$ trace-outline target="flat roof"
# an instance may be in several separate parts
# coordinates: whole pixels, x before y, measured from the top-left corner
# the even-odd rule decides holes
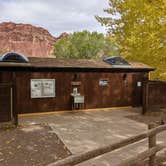
[[[102,60],[83,59],[67,59],[49,58],[43,58],[33,57],[29,57],[29,63],[22,63],[4,62],[0,62],[0,68],[17,68],[18,70],[21,69],[43,69],[86,69],[93,70],[97,69],[104,70],[115,70],[113,71],[120,70],[138,70],[151,71],[155,70],[155,69],[145,64],[138,62],[129,62],[130,65],[126,66],[124,66],[118,65],[114,66],[105,62],[101,59]]]

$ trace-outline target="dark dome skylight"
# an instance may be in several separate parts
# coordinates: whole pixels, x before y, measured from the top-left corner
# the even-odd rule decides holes
[[[104,58],[103,61],[112,65],[113,66],[130,66],[130,65],[127,61],[122,58],[118,56],[113,56],[115,57]]]
[[[28,58],[21,54],[14,52],[8,52],[4,54],[3,54],[0,59],[1,62],[7,62],[22,63],[28,63],[29,62]]]

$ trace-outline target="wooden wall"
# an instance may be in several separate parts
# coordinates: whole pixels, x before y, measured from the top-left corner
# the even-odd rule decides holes
[[[137,87],[137,81],[142,81],[148,79],[147,73],[135,72],[136,73],[117,73],[113,72],[111,73],[107,72],[101,73],[103,72],[87,72],[83,73],[83,72],[79,73],[67,72],[29,72],[23,71],[25,72],[16,72],[16,78],[15,82],[16,86],[16,95],[15,100],[16,110],[20,113],[44,112],[49,111],[71,110],[71,98],[70,94],[72,91],[73,85],[70,84],[74,80],[82,83],[78,87],[81,94],[85,96],[85,108],[100,108],[118,106],[126,106],[137,105],[137,106],[142,104],[142,87]],[[49,98],[31,99],[30,94],[30,79],[56,79],[56,98]],[[104,87],[99,86],[99,79],[108,80],[109,83],[108,86]],[[124,81],[124,75],[126,74],[126,78]],[[75,73],[77,76],[76,80],[75,79]]]
[[[149,110],[157,109],[161,107],[165,107],[166,109],[166,82],[158,81],[146,81],[148,82],[144,82],[143,91],[143,98],[144,102],[143,107],[143,111],[144,113]]]
[[[10,72],[0,72],[0,122],[8,122],[12,120],[12,105],[11,98],[12,100],[11,96],[12,84],[11,85],[12,81],[12,73]]]

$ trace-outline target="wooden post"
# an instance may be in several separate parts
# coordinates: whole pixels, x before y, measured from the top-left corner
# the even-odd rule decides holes
[[[149,149],[156,147],[156,134],[152,135],[148,137]],[[156,165],[155,161],[156,157],[156,154],[155,154],[149,157],[149,166],[155,166]],[[155,123],[152,123],[148,125],[148,129],[152,129],[156,127]]]
[[[18,112],[16,103],[17,102],[16,99],[17,99],[16,96],[16,74],[14,71],[12,74],[13,79],[12,77],[12,87],[13,93],[12,91],[13,97],[13,105],[12,103],[13,107],[13,111],[14,121],[15,126],[18,126],[18,114],[17,110]]]
[[[143,104],[143,109],[142,114],[145,114],[147,112],[148,108],[148,96],[149,98],[148,89],[149,87],[148,86],[149,82],[148,81],[144,81],[146,82],[143,82],[143,98],[142,96],[143,100],[142,102]]]
[[[165,146],[163,142],[162,144],[158,145],[157,146],[147,150],[143,152],[139,153],[136,155],[121,162],[118,166],[133,166],[138,165],[142,164],[141,165],[145,162],[147,161],[144,161],[148,158],[161,150],[166,148],[166,144]]]

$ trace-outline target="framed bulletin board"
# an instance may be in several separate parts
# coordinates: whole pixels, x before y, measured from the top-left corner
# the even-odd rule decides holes
[[[51,98],[55,97],[55,79],[31,79],[30,85],[31,93],[31,98]]]

